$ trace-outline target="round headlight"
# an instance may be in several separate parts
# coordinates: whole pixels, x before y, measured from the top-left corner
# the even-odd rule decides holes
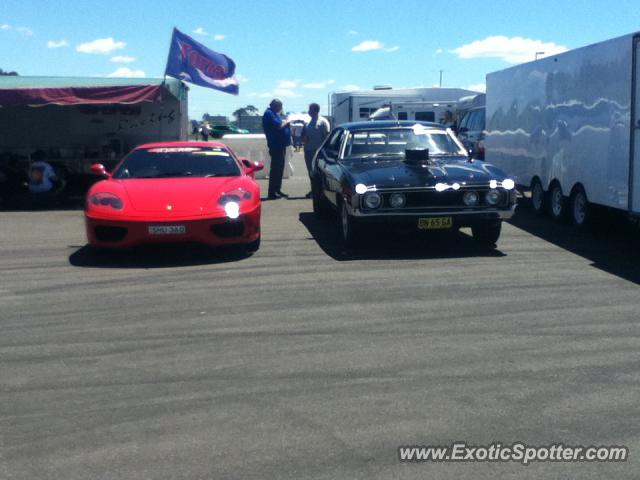
[[[495,205],[499,203],[501,198],[501,195],[499,191],[495,189],[493,189],[486,193],[486,202],[490,205]]]
[[[365,207],[370,209],[374,209],[378,208],[381,204],[382,203],[382,199],[380,195],[376,192],[368,192],[364,197],[364,203]]]
[[[390,196],[389,200],[389,203],[392,208],[401,208],[405,206],[406,202],[406,197],[404,194],[400,193],[394,193]]]
[[[365,184],[360,183],[356,185],[355,188],[356,193],[361,194],[363,194],[367,192],[367,188]]]
[[[224,206],[224,208],[225,212],[230,219],[235,219],[239,217],[239,212],[240,208],[238,203],[234,201],[228,201]]]
[[[479,196],[477,192],[475,191],[468,191],[464,193],[463,197],[463,201],[465,205],[470,206],[474,206],[478,204],[479,202]]]
[[[515,188],[515,182],[511,179],[507,178],[502,181],[502,187],[507,190],[511,190]]]

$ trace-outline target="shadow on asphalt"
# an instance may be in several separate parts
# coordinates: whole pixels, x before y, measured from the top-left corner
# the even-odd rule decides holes
[[[404,232],[383,232],[372,230],[361,248],[348,251],[344,248],[336,220],[317,220],[312,212],[301,212],[298,220],[304,225],[323,251],[332,258],[339,261],[364,260],[415,259],[428,259],[482,257],[504,257],[504,253],[495,248],[484,247],[475,242],[471,236],[459,231],[451,232]]]
[[[593,262],[591,266],[640,285],[640,232],[623,216],[609,210],[597,211],[593,224],[587,231],[580,231],[567,224],[559,224],[553,221],[547,216],[538,215],[531,211],[527,201],[523,201],[518,206],[515,215],[509,220],[510,224],[533,235]]]
[[[69,264],[78,267],[105,268],[167,268],[219,264],[240,261],[250,257],[243,249],[229,247],[213,249],[202,245],[180,244],[170,245],[156,245],[140,247],[121,251],[96,251],[87,245],[80,248],[69,256]]]

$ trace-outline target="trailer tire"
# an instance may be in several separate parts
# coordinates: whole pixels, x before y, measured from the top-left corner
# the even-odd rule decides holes
[[[566,201],[563,194],[562,189],[559,183],[553,182],[549,190],[549,211],[551,216],[553,220],[557,222],[561,222],[565,220],[566,214]]]
[[[569,203],[569,213],[572,225],[579,229],[584,229],[588,227],[591,217],[591,207],[588,201],[588,198],[584,189],[581,185],[577,185],[572,192]]]
[[[538,178],[534,178],[533,182],[532,180],[530,191],[531,191],[531,206],[533,211],[538,214],[543,214],[545,210],[547,202],[547,196],[544,190],[541,182]]]

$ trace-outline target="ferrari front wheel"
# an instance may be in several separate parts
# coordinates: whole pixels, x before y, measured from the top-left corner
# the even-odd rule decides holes
[[[255,240],[246,244],[245,247],[247,253],[253,253],[257,251],[260,247],[261,240],[261,236],[260,236]]]

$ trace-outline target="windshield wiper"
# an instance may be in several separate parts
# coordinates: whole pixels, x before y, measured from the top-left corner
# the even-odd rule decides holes
[[[192,176],[193,174],[192,172],[188,171],[181,171],[179,172],[166,172],[158,174],[154,176],[146,177],[147,178],[158,178],[177,177],[181,177]]]

